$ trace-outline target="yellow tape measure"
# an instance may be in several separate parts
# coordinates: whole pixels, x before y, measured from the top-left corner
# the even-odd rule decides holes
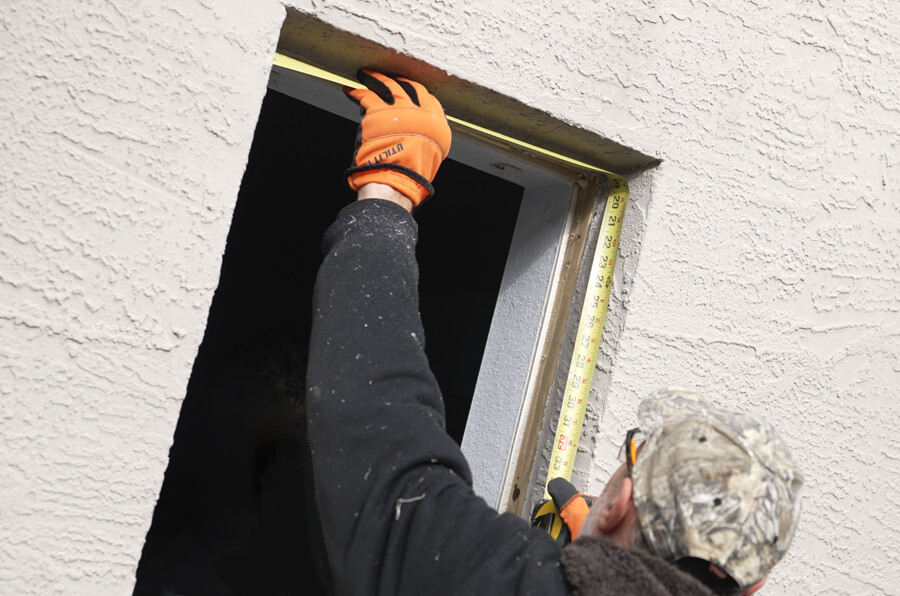
[[[520,140],[457,118],[448,114],[447,118],[449,122],[504,142],[576,167],[576,168],[604,174],[608,176],[618,177],[617,175],[587,163],[575,159]],[[279,53],[276,53],[273,65],[339,85],[354,88],[360,88],[364,87],[361,83]]]
[[[556,433],[552,447],[548,475],[545,487],[545,499],[549,498],[546,486],[554,478],[561,477],[570,481],[580,438],[610,298],[623,220],[629,194],[627,182],[623,177],[609,173],[605,173],[612,186],[604,211],[596,249],[592,263],[568,375]]]
[[[488,136],[578,168],[606,175],[610,182],[611,191],[605,208],[597,246],[591,267],[585,301],[583,306],[556,434],[553,445],[547,483],[554,478],[561,477],[570,480],[573,469],[606,316],[618,252],[621,229],[629,192],[627,181],[623,177],[592,165],[448,115],[450,122]],[[356,88],[363,87],[357,82],[279,53],[275,55],[274,65],[336,84]]]

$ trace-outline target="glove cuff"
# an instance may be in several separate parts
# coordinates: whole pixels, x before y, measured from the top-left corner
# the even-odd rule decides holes
[[[568,481],[562,478],[554,478],[548,484],[547,489],[570,533],[572,540],[577,539],[589,512],[593,497],[580,492]]]
[[[417,206],[434,194],[434,187],[427,179],[412,169],[398,164],[389,163],[369,164],[349,168],[345,173],[348,178],[349,185],[355,192],[368,183],[379,183],[388,185],[406,196]]]

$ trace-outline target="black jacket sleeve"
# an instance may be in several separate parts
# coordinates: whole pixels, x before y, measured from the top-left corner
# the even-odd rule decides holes
[[[316,283],[308,376],[308,422],[317,503],[336,590],[339,594],[556,594],[568,592],[559,565],[559,547],[547,536],[511,514],[500,515],[472,492],[470,470],[457,444],[445,433],[443,402],[423,349],[425,340],[418,309],[418,268],[415,260],[416,222],[404,209],[387,201],[367,200],[348,205],[325,234],[325,257]]]

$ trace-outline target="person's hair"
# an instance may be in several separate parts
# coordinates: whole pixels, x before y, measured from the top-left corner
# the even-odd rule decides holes
[[[630,540],[630,548],[641,551],[656,557],[660,556],[656,552],[652,550],[644,536],[639,523],[635,523],[632,528]]]
[[[740,595],[742,590],[735,580],[726,574],[720,576],[712,571],[710,562],[703,559],[692,557],[685,557],[678,560],[673,563],[676,567],[697,579],[716,594],[724,596]]]

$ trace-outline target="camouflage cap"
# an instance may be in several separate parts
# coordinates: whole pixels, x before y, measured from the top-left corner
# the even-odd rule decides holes
[[[638,412],[639,424],[647,439],[633,468],[634,498],[643,535],[651,548],[663,559],[673,562],[684,557],[696,557],[717,564],[744,589],[764,577],[789,548],[799,517],[799,495],[803,479],[786,446],[771,425],[744,414],[722,410],[712,406],[699,393],[676,387],[656,391],[641,402]]]

